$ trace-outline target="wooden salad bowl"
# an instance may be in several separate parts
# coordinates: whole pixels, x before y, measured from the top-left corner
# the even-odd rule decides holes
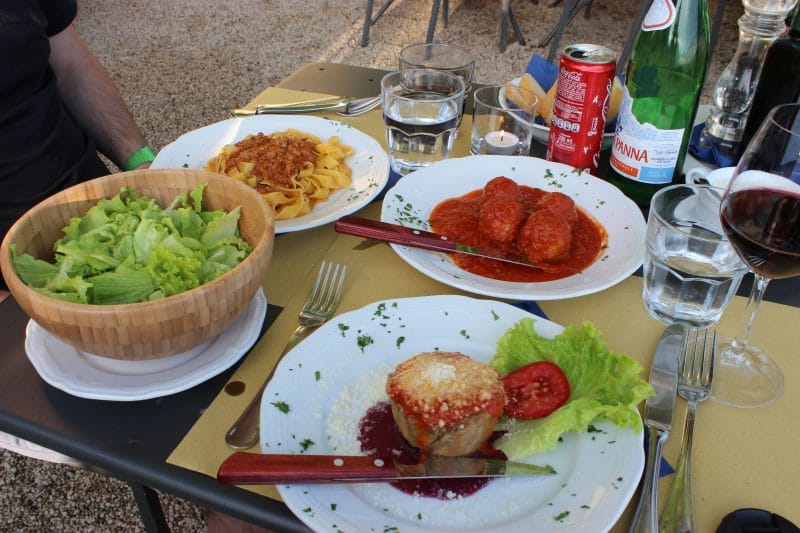
[[[29,316],[48,332],[81,351],[114,359],[131,360],[155,359],[183,352],[202,344],[222,332],[249,304],[262,284],[271,259],[274,240],[273,211],[255,190],[227,177],[208,172],[183,169],[149,169],[112,174],[82,183],[55,194],[26,212],[10,229],[0,247],[0,268],[12,295]],[[36,258],[53,261],[53,243],[63,235],[62,230],[72,217],[82,217],[98,200],[114,197],[124,185],[154,199],[164,208],[180,194],[188,192],[206,182],[203,210],[223,209],[229,211],[240,205],[239,233],[252,246],[252,252],[236,267],[219,277],[199,287],[161,299],[133,304],[95,305],[65,302],[45,295],[26,285],[18,276],[13,266],[10,245],[15,242],[19,254],[28,253]]]

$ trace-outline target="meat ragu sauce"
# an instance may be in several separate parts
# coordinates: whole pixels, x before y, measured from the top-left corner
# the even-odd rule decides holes
[[[242,161],[254,163],[255,167],[253,173],[257,176],[270,179],[275,183],[288,188],[294,188],[291,178],[299,173],[306,163],[314,164],[319,156],[314,143],[306,138],[292,138],[269,136],[262,133],[250,136],[236,143],[237,150],[231,154],[226,163],[226,171],[237,166]],[[255,187],[261,193],[271,192],[273,188],[266,183],[259,181]]]
[[[474,274],[499,280],[518,282],[542,282],[564,278],[582,271],[597,260],[607,244],[607,233],[600,223],[577,206],[573,206],[577,217],[545,209],[539,202],[549,195],[558,195],[565,200],[565,195],[523,185],[518,185],[508,178],[498,177],[490,181],[485,188],[473,191],[459,197],[444,200],[433,209],[428,221],[432,230],[462,244],[496,249],[526,257],[539,268],[535,268],[464,254],[450,254],[458,267]],[[492,216],[502,220],[493,227],[515,227],[513,234],[507,235],[511,242],[500,242],[479,231],[482,209],[488,198],[496,198],[500,196],[502,201],[493,200],[498,208]],[[550,256],[531,257],[536,253],[532,249],[556,250],[560,246],[566,248],[566,253],[555,252]],[[509,209],[508,197],[523,207],[518,213],[512,213],[515,209]],[[565,230],[563,222],[568,217],[570,222]],[[507,239],[505,234],[494,234],[500,238]],[[527,231],[527,237],[520,237]],[[532,245],[532,239],[539,240]]]

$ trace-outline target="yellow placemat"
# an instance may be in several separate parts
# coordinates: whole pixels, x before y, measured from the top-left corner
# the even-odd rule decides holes
[[[786,380],[785,392],[772,406],[755,410],[732,409],[707,401],[698,409],[694,463],[697,531],[713,531],[725,514],[739,507],[760,507],[777,512],[800,524],[796,502],[800,489],[800,468],[794,454],[794,441],[800,433],[800,359],[791,327],[800,317],[800,309],[765,302],[761,307],[752,339],[774,357],[783,369]],[[272,261],[263,285],[269,301],[285,309],[230,379],[245,383],[245,392],[235,397],[222,391],[170,456],[167,462],[215,477],[219,465],[231,452],[224,442],[224,434],[248,403],[271,368],[297,322],[297,316],[313,284],[321,259],[348,264],[346,290],[338,311],[345,312],[382,299],[438,294],[467,294],[434,281],[411,268],[385,244],[367,245],[357,237],[335,234],[331,224],[320,228],[277,236]],[[550,319],[563,325],[594,321],[610,348],[625,352],[642,363],[646,380],[652,355],[664,326],[647,315],[641,302],[641,278],[633,276],[613,287],[592,295],[566,300],[539,303]],[[359,117],[346,118],[333,114],[322,115],[344,121],[380,140],[385,145],[380,111],[375,110]],[[680,444],[685,404],[679,398],[672,432],[664,454],[674,465]],[[735,297],[719,326],[720,333],[731,335],[739,327],[745,299]],[[316,94],[270,88],[252,102],[295,101],[301,95],[315,98]],[[470,118],[465,116],[454,155],[467,154]],[[269,497],[280,499],[273,486],[246,487]],[[378,219],[380,206],[375,202],[358,214]],[[624,531],[627,526],[634,501],[613,531]],[[673,476],[660,480],[662,502]]]

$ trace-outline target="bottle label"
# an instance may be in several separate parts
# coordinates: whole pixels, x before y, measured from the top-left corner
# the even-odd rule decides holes
[[[626,85],[624,89],[609,165],[618,173],[632,180],[652,184],[665,184],[671,182],[680,151],[684,129],[659,129],[649,123],[641,124],[632,113],[632,99]]]
[[[652,0],[651,5],[642,23],[642,31],[653,31],[665,29],[669,27],[674,23],[676,16],[676,8],[671,0]]]

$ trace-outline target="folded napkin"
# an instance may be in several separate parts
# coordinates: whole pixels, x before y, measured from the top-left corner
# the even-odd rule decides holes
[[[709,142],[705,139],[702,139],[702,133],[706,123],[701,123],[694,127],[691,135],[688,150],[691,155],[699,160],[713,165],[717,167],[724,167],[735,166],[738,160],[734,152],[735,148],[715,143]]]
[[[558,74],[558,66],[548,61],[538,54],[533,54],[526,68],[526,72],[532,76],[539,84],[546,93],[556,82]]]

